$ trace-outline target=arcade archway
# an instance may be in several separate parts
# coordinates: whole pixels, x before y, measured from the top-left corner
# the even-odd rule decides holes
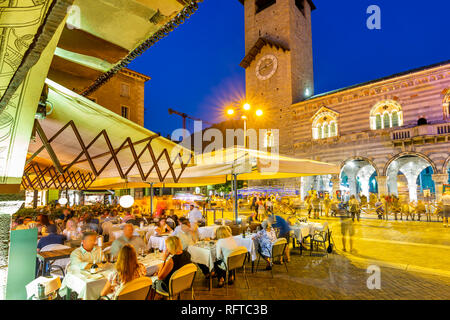
[[[376,165],[370,160],[366,158],[361,157],[357,157],[346,160],[341,166],[341,171],[340,176],[341,182],[341,186],[340,186],[343,191],[348,191],[352,195],[357,195],[362,194],[369,198],[370,193],[378,193],[378,187],[376,179],[378,172]]]
[[[409,153],[407,154],[401,154],[391,159],[385,167],[385,171],[387,178],[388,193],[403,197],[409,198],[409,201],[416,201],[424,196],[424,190],[430,190],[431,195],[435,193],[435,185],[431,175],[438,172],[433,162],[429,158],[424,155],[416,153]]]

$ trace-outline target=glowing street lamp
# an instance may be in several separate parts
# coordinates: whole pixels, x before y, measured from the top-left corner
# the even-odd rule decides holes
[[[243,105],[243,109],[247,111],[251,109],[251,108],[250,104],[246,103]]]
[[[256,111],[256,115],[259,117],[263,115],[263,111],[259,109]]]
[[[227,110],[227,114],[230,115],[232,115],[236,112],[234,110],[230,108],[230,109]]]

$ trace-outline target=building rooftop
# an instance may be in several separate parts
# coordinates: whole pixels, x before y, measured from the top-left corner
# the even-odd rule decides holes
[[[356,84],[338,89],[318,94],[310,97],[304,100],[305,101],[313,100],[314,99],[332,94],[351,89],[383,81],[402,76],[429,69],[450,64],[450,59],[445,61],[441,62],[421,67],[390,75],[385,77],[379,78],[365,82]]]

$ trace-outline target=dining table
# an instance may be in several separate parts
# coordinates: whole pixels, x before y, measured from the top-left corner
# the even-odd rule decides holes
[[[156,235],[156,234],[152,236],[150,236],[150,237],[147,244],[147,248],[150,250],[158,250],[164,252],[166,249],[166,244],[165,242],[166,240],[169,236],[169,234]]]
[[[41,276],[45,276],[46,274],[50,270],[49,265],[53,262],[58,260],[63,259],[69,258],[71,254],[76,248],[72,247],[71,248],[55,250],[47,251],[42,251],[37,253],[37,257],[38,259],[42,264]]]
[[[50,269],[49,267],[51,263],[58,260],[70,258],[71,253],[77,248],[80,246],[76,246],[74,245],[69,248],[65,249],[52,250],[48,251],[41,251],[37,253],[37,257],[38,259],[43,265],[41,272],[41,275],[44,276]],[[102,245],[102,249],[104,249],[110,246],[111,246],[112,242],[104,242]]]
[[[85,300],[97,300],[100,296],[103,288],[107,281],[108,277],[114,270],[114,264],[110,263],[105,263],[96,274],[92,274],[86,270],[80,270],[76,268],[70,269],[62,281],[60,291],[60,295],[66,297],[66,299],[70,299],[71,293],[76,292],[79,298]],[[160,266],[164,263],[162,253],[157,252],[153,253],[149,253],[144,256],[140,255],[138,257],[138,261],[146,267],[147,271],[147,276],[152,276],[159,270]]]
[[[214,270],[214,264],[217,260],[216,245],[217,240],[211,240],[207,241],[201,240],[196,243],[188,247],[187,249],[191,256],[191,260],[193,263],[206,265],[210,272]],[[254,271],[254,262],[257,256],[257,250],[256,241],[252,239],[252,235],[248,234],[245,238],[241,235],[233,236],[238,246],[242,246],[246,248],[249,254],[249,260],[251,260],[252,266],[252,274]],[[213,289],[212,288],[212,279],[210,276],[209,281],[209,290]]]
[[[320,223],[312,222],[301,222],[291,226],[291,230],[293,233],[293,244],[295,249],[295,242],[296,240],[299,244],[300,252],[302,254],[305,239],[309,238],[307,237],[312,237],[315,233],[316,232],[320,232],[324,230],[324,226]]]
[[[199,227],[198,229],[199,237],[200,240],[209,239],[215,239],[216,237],[216,230],[221,226],[219,225],[212,225],[210,226]]]

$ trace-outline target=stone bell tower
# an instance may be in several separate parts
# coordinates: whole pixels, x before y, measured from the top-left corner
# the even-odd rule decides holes
[[[314,91],[311,22],[311,11],[316,8],[311,0],[239,0],[245,6],[245,57],[240,64],[246,71],[246,89],[247,99],[264,110],[264,123],[261,127],[279,129],[280,151],[287,153],[291,150],[292,138],[293,116],[290,111],[292,104],[303,100],[313,95]]]

